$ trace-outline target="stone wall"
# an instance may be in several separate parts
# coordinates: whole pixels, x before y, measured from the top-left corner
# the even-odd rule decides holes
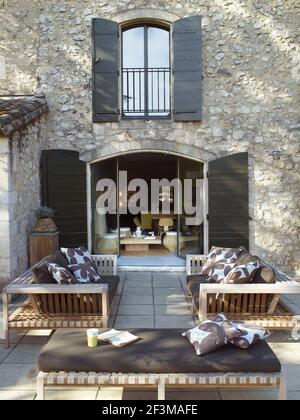
[[[17,0],[5,0],[0,2],[0,62],[2,69],[0,72],[0,95],[21,94],[32,94],[37,88],[38,81],[36,72],[37,70],[37,53],[39,41],[39,17],[40,11],[39,0],[22,0],[21,2]],[[5,66],[5,72],[2,70]]]
[[[40,157],[43,146],[43,142],[45,137],[43,133],[44,128],[45,116],[38,120],[21,131],[14,134],[11,140],[11,183],[13,195],[13,206],[11,210],[11,228],[10,232],[11,246],[11,277],[18,275],[26,270],[29,264],[29,236],[36,221],[34,213],[36,209],[40,206],[41,200],[40,161]]]
[[[1,197],[0,232],[1,230],[0,249],[0,282],[4,282],[15,277],[23,272],[28,268],[29,262],[29,236],[36,220],[33,212],[40,206],[40,156],[43,145],[43,138],[44,116],[41,119],[21,130],[14,133],[10,139],[0,138],[1,148],[0,161]]]
[[[17,93],[35,92],[45,94],[50,108],[47,124],[47,147],[79,150],[85,158],[138,149],[157,149],[175,151],[207,159],[247,150],[250,155],[250,179],[251,250],[267,258],[286,271],[300,273],[300,183],[299,108],[300,66],[299,45],[297,41],[300,5],[298,0],[218,0],[211,2],[199,0],[152,0],[134,0],[22,1],[22,11],[17,0],[5,1],[3,30],[0,36],[4,37],[6,47],[1,54],[6,56],[8,79],[0,81],[0,93],[7,93],[7,87]],[[170,14],[174,18],[200,13],[203,17],[203,84],[204,92],[202,123],[175,123],[171,121],[139,121],[92,125],[91,94],[91,17],[101,17],[120,21],[128,17],[128,13],[145,16]],[[23,69],[22,56],[28,52],[31,57]],[[273,151],[279,151],[281,155],[279,161],[273,158]]]

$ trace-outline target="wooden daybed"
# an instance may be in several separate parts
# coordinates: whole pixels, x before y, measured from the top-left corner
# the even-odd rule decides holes
[[[145,388],[150,387],[158,389],[158,400],[164,400],[166,388],[204,389],[209,388],[267,389],[274,388],[278,390],[278,398],[282,400],[286,399],[286,386],[285,379],[281,372],[281,366],[276,356],[267,343],[262,342],[252,346],[247,350],[227,345],[205,356],[197,356],[192,346],[181,334],[182,330],[174,329],[134,329],[130,332],[141,337],[140,341],[122,348],[118,348],[106,343],[101,343],[95,348],[87,348],[86,334],[79,330],[58,330],[52,337],[41,353],[38,360],[37,399],[44,399],[45,388],[52,387],[122,387]]]
[[[295,312],[284,299],[283,295],[296,294],[300,294],[300,285],[299,281],[293,279],[271,266],[264,260],[260,259],[260,264],[273,269],[275,273],[276,283],[272,284],[216,284],[207,282],[205,277],[200,275],[202,266],[208,255],[188,255],[186,258],[186,268],[188,291],[192,300],[192,309],[194,314],[198,316],[200,321],[213,317],[216,313],[223,312],[229,316],[231,320],[246,321],[252,324],[265,327],[271,330],[291,330],[296,326]]]
[[[99,272],[103,278],[103,282],[96,284],[71,284],[73,285],[37,284],[33,284],[33,269],[43,264],[47,257],[41,261],[21,276],[17,278],[3,289],[3,321],[5,345],[9,348],[9,331],[16,329],[47,329],[70,328],[99,328],[107,326],[108,319],[114,308],[114,301],[120,294],[121,284],[117,275],[117,256],[112,255],[93,255],[93,259],[97,266]],[[9,316],[9,307],[10,295],[25,295],[29,298]]]

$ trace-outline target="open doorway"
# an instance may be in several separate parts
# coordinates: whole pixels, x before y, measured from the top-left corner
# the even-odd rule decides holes
[[[91,234],[93,252],[104,254],[116,254],[123,258],[154,258],[154,266],[160,259],[165,265],[172,259],[185,256],[191,253],[203,253],[204,241],[203,216],[204,212],[203,163],[170,154],[148,152],[127,154],[95,163],[91,166],[92,190],[92,225]],[[115,211],[105,212],[99,206],[99,200],[102,196],[105,188],[99,188],[99,182],[108,179],[114,182],[116,187],[109,199],[116,204]],[[130,186],[134,185],[135,180],[142,180],[147,192],[144,207],[133,210],[131,203],[136,193]],[[153,206],[153,187],[156,181],[160,181],[157,198],[157,202]],[[120,178],[126,174],[126,181]]]

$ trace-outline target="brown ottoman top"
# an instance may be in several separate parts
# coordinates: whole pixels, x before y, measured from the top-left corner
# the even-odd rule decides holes
[[[53,371],[84,372],[123,373],[227,373],[231,372],[260,373],[275,373],[281,371],[281,366],[276,356],[266,342],[262,342],[253,346],[247,350],[239,349],[229,345],[205,356],[197,356],[191,344],[180,333],[184,330],[174,329],[130,329],[130,332],[141,337],[140,341],[121,348],[102,342],[95,348],[87,347],[86,330],[58,330],[43,349],[38,360],[38,367],[40,371],[49,372]],[[108,331],[103,329],[99,332]]]

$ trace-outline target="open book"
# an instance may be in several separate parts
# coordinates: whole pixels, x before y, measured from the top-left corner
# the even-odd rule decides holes
[[[139,340],[141,338],[139,337],[134,335],[127,331],[120,331],[113,329],[112,330],[102,333],[98,335],[98,339],[101,341],[109,342],[111,344],[118,347],[122,347],[135,342]]]

